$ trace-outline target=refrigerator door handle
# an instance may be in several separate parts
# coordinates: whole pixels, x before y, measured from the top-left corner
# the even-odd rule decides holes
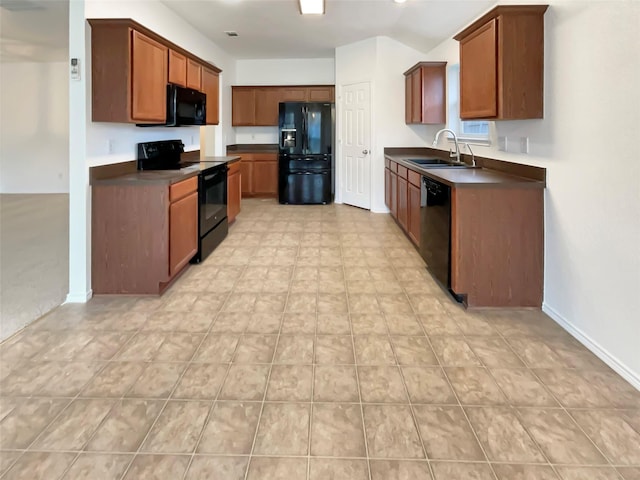
[[[303,105],[302,109],[303,129],[302,135],[303,141],[303,153],[306,153],[308,148],[307,141],[307,107]]]

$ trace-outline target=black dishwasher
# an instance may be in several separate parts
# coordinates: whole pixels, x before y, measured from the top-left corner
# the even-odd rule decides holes
[[[451,230],[451,188],[447,185],[436,181],[428,177],[422,176],[421,222],[420,253],[434,277],[446,288],[450,290]]]

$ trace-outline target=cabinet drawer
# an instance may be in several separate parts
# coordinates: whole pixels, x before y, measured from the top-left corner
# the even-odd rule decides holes
[[[180,182],[170,186],[170,190],[169,199],[171,203],[179,199],[184,197],[192,192],[197,190],[198,186],[198,177],[193,177],[191,178]]]
[[[276,153],[254,153],[253,156],[253,160],[256,161],[277,161],[277,157],[278,158]]]
[[[409,170],[408,173],[408,177],[409,183],[413,184],[414,186],[421,187],[421,175],[418,173],[411,170]]]
[[[399,165],[397,165],[397,172],[398,176],[404,179],[407,179],[407,174],[408,170],[406,167]]]
[[[228,171],[228,176],[232,176],[231,175],[240,171],[240,163],[239,161],[228,165],[229,170]]]

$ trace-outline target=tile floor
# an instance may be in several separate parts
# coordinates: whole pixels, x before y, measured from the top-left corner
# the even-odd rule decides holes
[[[41,479],[408,480],[582,480],[640,480],[640,394],[543,314],[532,310],[464,312],[441,291],[426,272],[421,258],[389,217],[345,206],[283,207],[272,201],[244,201],[243,211],[224,243],[201,265],[192,267],[162,298],[98,297],[83,306],[64,305],[0,346],[0,473],[2,479]]]

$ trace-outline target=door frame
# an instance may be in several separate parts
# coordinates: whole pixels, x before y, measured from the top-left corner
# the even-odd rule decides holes
[[[335,194],[334,203],[342,204],[344,190],[342,170],[344,162],[342,143],[342,115],[344,110],[343,97],[343,88],[360,83],[368,83],[370,91],[370,111],[369,136],[371,145],[369,149],[369,157],[371,161],[370,172],[370,184],[369,189],[370,205],[371,203],[373,188],[373,160],[376,149],[375,137],[374,135],[375,129],[373,128],[375,116],[374,107],[374,81],[371,79],[361,79],[363,80],[353,81],[336,85],[336,122],[335,126],[336,132],[336,155],[334,168],[335,180]],[[370,206],[368,211],[372,211]]]

